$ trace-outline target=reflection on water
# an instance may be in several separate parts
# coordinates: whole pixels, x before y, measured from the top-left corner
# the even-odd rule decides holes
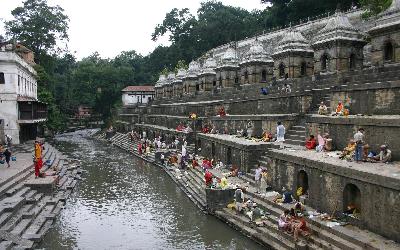
[[[55,142],[59,150],[69,156],[81,160],[82,167],[86,171],[73,196],[68,200],[65,208],[61,213],[53,229],[47,234],[40,247],[48,249],[260,249],[262,248],[215,218],[204,214],[198,210],[163,170],[142,161],[122,151],[111,146],[94,140],[87,137],[87,131],[82,131],[58,136]]]

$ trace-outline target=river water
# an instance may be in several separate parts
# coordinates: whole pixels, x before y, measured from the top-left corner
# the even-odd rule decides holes
[[[192,203],[163,170],[145,162],[119,149],[88,137],[90,131],[86,130],[57,136],[54,143],[61,152],[70,157],[81,160],[81,166],[85,170],[83,177],[58,218],[54,226],[46,235],[39,247],[46,249],[213,249],[263,249],[261,247],[214,217],[204,214]]]

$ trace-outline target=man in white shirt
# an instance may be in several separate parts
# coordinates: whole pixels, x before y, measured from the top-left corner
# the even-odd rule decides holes
[[[362,128],[360,128],[357,133],[354,134],[354,141],[356,142],[355,159],[356,162],[362,161],[363,157],[363,153],[364,137],[364,129]]]

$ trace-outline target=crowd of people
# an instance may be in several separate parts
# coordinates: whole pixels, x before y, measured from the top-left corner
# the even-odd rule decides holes
[[[341,101],[339,101],[334,112],[330,113],[333,116],[345,116],[347,117],[350,113],[350,109],[349,107],[344,105]],[[321,115],[329,115],[328,107],[326,106],[324,102],[321,102],[318,109],[318,114]]]
[[[357,132],[354,135],[349,141],[346,147],[340,152],[339,157],[341,159],[349,161],[362,162],[376,162],[387,163],[392,160],[392,153],[387,144],[381,145],[378,152],[371,150],[370,146],[365,140],[365,131],[363,128],[359,128]],[[305,145],[306,149],[311,150],[315,150],[318,152],[328,152],[333,150],[332,139],[327,133],[322,136],[318,134],[318,140],[316,140],[314,135],[310,135],[310,137],[306,140]]]

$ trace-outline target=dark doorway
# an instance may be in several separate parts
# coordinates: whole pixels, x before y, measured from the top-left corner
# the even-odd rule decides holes
[[[394,50],[393,46],[391,42],[387,42],[384,47],[384,60],[387,61],[394,61]]]
[[[285,77],[285,66],[282,62],[279,66],[279,75],[281,78]]]
[[[232,163],[232,151],[230,147],[228,147],[227,150],[227,158],[226,162],[227,160],[227,165],[231,165]]]
[[[307,173],[303,170],[300,170],[297,176],[297,188],[298,190],[301,186],[302,188],[302,195],[308,193],[309,184],[308,183],[308,177]]]
[[[37,124],[21,124],[20,127],[20,134],[19,132],[20,142],[22,143],[29,140],[35,140],[37,136]]]
[[[343,209],[345,212],[350,210],[348,208],[355,209],[356,214],[357,213],[361,213],[361,193],[359,189],[356,185],[352,184],[347,184],[344,189],[343,194]]]
[[[215,158],[215,153],[216,155],[215,148],[215,143],[213,142],[211,146],[211,152],[212,158]]]
[[[356,58],[355,54],[351,54],[349,60],[349,68],[350,70],[354,70],[356,67]]]
[[[302,76],[306,76],[307,74],[307,66],[306,62],[302,62],[301,64],[300,75]]]
[[[328,62],[329,64],[329,58],[327,54],[324,54],[321,58],[321,68],[323,71],[327,71],[329,67]]]
[[[267,74],[266,70],[263,70],[262,73],[261,78],[261,82],[266,82],[267,80]]]

